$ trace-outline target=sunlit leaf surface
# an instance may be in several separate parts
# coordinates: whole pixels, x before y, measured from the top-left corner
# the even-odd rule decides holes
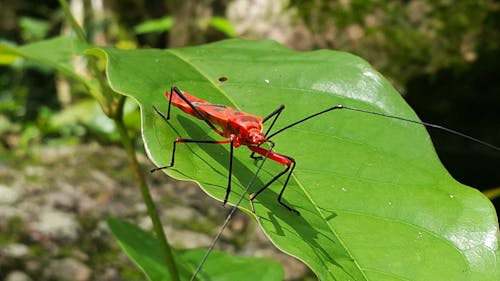
[[[275,151],[294,157],[298,164],[284,196],[286,202],[301,212],[301,216],[295,216],[275,202],[282,182],[274,184],[254,201],[258,220],[264,231],[279,248],[307,263],[321,280],[492,280],[500,280],[497,218],[490,202],[477,190],[464,186],[452,179],[437,158],[426,131],[422,126],[350,111],[335,111],[297,126],[275,137]],[[295,52],[269,41],[252,41],[231,40],[185,49],[127,51],[110,48],[94,49],[88,52],[106,60],[108,78],[113,89],[136,100],[141,107],[143,136],[148,154],[157,165],[169,164],[173,140],[178,137],[192,138],[221,139],[201,121],[174,108],[168,125],[153,110],[153,104],[165,112],[168,105],[163,93],[174,85],[187,92],[214,103],[225,104],[256,115],[265,116],[282,104],[287,105],[275,128],[279,128],[300,118],[337,104],[341,104],[416,119],[415,115],[389,83],[360,58],[345,53],[331,51]],[[221,199],[225,193],[228,169],[228,146],[183,144],[178,147],[175,168],[165,172],[176,178],[195,181],[211,196]],[[249,149],[242,147],[236,149],[232,193],[229,201],[235,203],[259,164],[249,158]],[[255,191],[280,170],[281,166],[268,160],[250,190]],[[246,199],[240,207],[250,208]]]

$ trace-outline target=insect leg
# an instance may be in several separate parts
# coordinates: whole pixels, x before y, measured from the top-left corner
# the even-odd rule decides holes
[[[233,138],[218,141],[216,140],[209,140],[189,139],[177,138],[173,143],[173,147],[170,164],[152,169],[150,172],[152,173],[156,171],[173,167],[175,162],[175,157],[176,147],[178,143],[192,143],[215,144],[225,144],[230,143],[230,153],[228,181],[225,198],[224,197],[223,206],[227,203],[228,198],[231,191],[232,174],[233,158],[233,152],[234,148],[233,143]]]
[[[233,152],[234,148],[233,143],[233,139],[231,136],[230,143],[230,154],[229,167],[228,184],[226,189],[226,193],[223,203],[224,206],[227,202],[228,198],[231,191],[232,174],[233,158]]]
[[[275,110],[270,114],[264,118],[263,119],[263,123],[264,123],[272,117],[275,116],[271,124],[268,128],[265,134],[265,136],[267,136],[274,125],[279,116],[285,107],[286,106],[282,104]]]
[[[153,105],[154,110],[167,122],[170,118],[171,107],[172,101],[173,93],[175,93],[185,102],[189,105],[198,116],[210,126],[210,128],[217,132],[219,131],[200,111],[187,99],[177,87],[173,86],[171,89],[169,99],[167,113],[166,117],[156,106]]]
[[[210,120],[197,109],[195,105],[186,98],[182,93],[176,86],[172,86],[171,89],[169,101],[169,106],[168,108],[167,121],[170,113],[171,101],[174,92],[185,102],[188,104],[199,117],[201,119],[207,124],[210,128],[219,133],[220,132]]]
[[[264,123],[268,120],[274,116],[273,120],[265,133],[265,136],[267,136],[274,125],[279,116],[285,107],[286,106],[282,104],[276,109],[274,111],[264,118],[263,119],[263,123]],[[262,158],[262,156],[255,156],[255,152],[252,152],[250,156],[252,159],[257,160],[261,160]]]
[[[297,210],[293,209],[288,206],[283,202],[282,201],[282,196],[284,192],[286,187],[295,167],[295,162],[294,160],[291,164],[290,170],[283,186],[278,196],[277,201],[283,206],[294,213],[298,215],[300,215],[300,214]]]
[[[175,88],[171,87],[169,100],[168,104],[167,117],[163,119],[167,120],[171,119],[170,118],[171,107],[173,94],[173,89]],[[163,117],[163,114],[159,114],[162,115]]]
[[[166,116],[155,106],[153,104],[153,108],[156,112],[158,114],[167,122],[169,120],[169,116],[168,115]]]
[[[287,177],[283,186],[279,194],[277,199],[278,203],[290,211],[297,215],[300,215],[300,213],[286,204],[282,201],[282,196],[285,190],[295,166],[295,161],[293,158],[286,156],[282,155],[281,156],[285,157],[290,161],[288,162],[290,163],[286,164],[286,168],[276,175],[267,183],[260,189],[256,192],[250,195],[250,205],[253,212],[254,212],[253,201],[257,196],[283,175],[287,173],[288,173]]]

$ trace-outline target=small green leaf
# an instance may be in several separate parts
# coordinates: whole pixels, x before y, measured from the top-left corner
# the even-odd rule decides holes
[[[83,83],[88,83],[84,78],[77,74],[72,65],[72,60],[78,56],[83,54],[83,50],[91,46],[84,44],[72,37],[57,37],[50,39],[41,41],[21,46],[15,46],[2,42],[0,45],[0,60],[3,58],[8,58],[13,59],[13,56],[25,58],[25,59],[56,69],[69,76],[74,78]]]
[[[229,37],[236,37],[237,35],[232,23],[225,18],[223,17],[212,17],[209,22],[209,26],[210,26],[219,31],[223,33]]]
[[[34,41],[43,39],[47,34],[50,28],[50,24],[49,21],[30,17],[21,17],[19,24],[21,28],[21,33],[24,41]]]
[[[157,32],[162,32],[170,30],[173,26],[174,22],[174,20],[171,16],[168,16],[157,19],[149,20],[143,22],[143,23],[139,24],[134,27],[134,30],[136,34],[141,34]]]
[[[276,182],[254,200],[259,223],[267,235],[280,249],[302,260],[323,280],[459,280],[500,281],[500,259],[498,221],[492,205],[484,195],[455,181],[440,163],[425,128],[419,125],[340,109],[318,117],[292,128],[273,138],[276,145],[273,151],[292,156],[298,163],[284,196],[286,202],[301,212],[299,217],[282,208],[275,200],[283,182]],[[149,155],[158,166],[170,163],[173,140],[179,137],[201,139],[222,139],[201,121],[174,107],[168,124],[153,111],[153,104],[166,113],[167,105],[164,94],[172,85],[210,102],[228,105],[252,114],[265,116],[282,104],[287,105],[274,128],[280,128],[301,118],[338,104],[414,119],[418,118],[390,84],[365,61],[347,53],[331,51],[295,52],[270,41],[228,40],[198,47],[164,50],[141,50],[127,51],[110,48],[94,49],[88,52],[106,57],[108,79],[113,89],[136,100],[141,108],[144,141]],[[223,198],[226,190],[228,169],[228,145],[178,144],[175,167],[165,172],[178,179],[196,181],[210,195],[219,199]],[[235,150],[233,182],[230,202],[235,203],[255,172],[258,163],[249,158],[249,150],[243,146]],[[255,191],[284,167],[268,160],[250,191]],[[248,210],[247,194],[240,208]]]
[[[87,89],[90,95],[94,97],[102,106],[106,106],[112,98],[106,90],[102,90],[97,77],[92,77],[88,79],[77,68],[88,65],[85,57],[83,55],[84,50],[92,46],[82,42],[72,37],[56,37],[54,38],[41,41],[22,46],[14,46],[1,41],[0,46],[0,61],[8,62],[13,60],[13,55],[17,58],[23,58],[27,60],[31,63],[34,62],[39,68],[43,69],[58,70],[63,74],[76,80],[83,84]]]
[[[160,244],[154,236],[129,223],[115,219],[108,219],[108,226],[120,245],[127,254],[141,269],[150,281],[165,281],[170,280],[168,271],[163,262],[165,259],[161,249]],[[210,258],[205,265],[202,272],[198,277],[199,280],[216,280],[220,281],[231,280],[251,281],[256,280],[283,280],[283,271],[280,265],[275,261],[269,259],[246,257],[231,256],[218,252],[213,252]],[[180,268],[181,280],[189,280],[206,250],[195,250],[180,251],[175,254],[176,258],[176,264]]]
[[[13,64],[22,54],[17,51],[13,45],[7,42],[3,41],[1,42],[0,43],[0,64],[7,65]]]

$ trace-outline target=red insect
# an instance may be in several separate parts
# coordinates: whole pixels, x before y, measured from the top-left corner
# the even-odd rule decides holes
[[[224,200],[225,204],[231,191],[233,154],[233,147],[246,146],[252,151],[251,157],[255,159],[261,158],[254,156],[255,152],[286,167],[256,192],[250,195],[250,204],[253,212],[253,200],[263,191],[284,174],[288,174],[277,199],[280,204],[297,215],[300,213],[283,202],[282,197],[295,166],[295,160],[291,157],[272,151],[274,143],[269,139],[289,128],[317,116],[336,109],[345,109],[399,120],[435,128],[449,132],[482,144],[500,152],[500,148],[462,133],[437,125],[396,116],[340,105],[333,106],[299,120],[284,127],[271,134],[268,134],[285,106],[283,104],[265,118],[239,111],[226,105],[214,104],[181,91],[174,86],[165,94],[169,102],[167,116],[154,107],[155,111],[165,120],[169,120],[172,103],[185,112],[203,121],[218,134],[227,139],[221,141],[177,138],[173,143],[173,150],[170,164],[152,170],[151,172],[172,167],[175,160],[176,143],[230,144],[228,184]],[[273,118],[273,120],[267,131],[263,134],[263,123]],[[267,149],[260,146],[265,143],[269,143],[271,148]]]
[[[251,157],[255,159],[254,153],[264,156],[285,166],[285,169],[275,176],[258,191],[250,195],[250,203],[253,212],[253,199],[284,174],[288,173],[284,184],[277,198],[278,202],[287,209],[298,215],[298,211],[290,207],[282,201],[282,196],[295,165],[294,159],[288,156],[277,153],[259,146],[267,142],[273,147],[274,145],[266,135],[273,126],[276,119],[284,108],[283,105],[264,118],[239,111],[228,106],[217,104],[213,104],[181,91],[175,85],[170,92],[166,92],[166,97],[169,101],[167,116],[162,113],[154,106],[155,111],[166,120],[169,120],[170,116],[171,103],[185,112],[204,121],[218,134],[227,139],[223,140],[203,140],[178,138],[173,143],[173,150],[170,164],[152,170],[151,172],[172,167],[175,161],[175,152],[177,143],[230,144],[230,152],[228,184],[225,197],[223,203],[225,204],[231,191],[233,154],[233,148],[238,147],[242,145],[246,146],[253,152]],[[263,123],[274,116],[273,121],[265,135],[263,132]]]

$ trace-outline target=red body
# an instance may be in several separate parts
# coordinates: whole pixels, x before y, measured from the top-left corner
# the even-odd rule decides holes
[[[263,126],[261,117],[248,114],[227,106],[223,105],[209,103],[209,102],[198,98],[183,91],[184,96],[193,104],[200,113],[212,123],[221,129],[217,133],[226,138],[234,137],[234,146],[247,145],[252,144],[259,145],[263,143],[267,140],[262,133]],[[183,100],[177,95],[174,94],[172,98],[172,104],[189,114],[200,119],[201,119],[188,103]],[[167,100],[171,97],[168,91],[166,94]]]
[[[217,125],[221,129],[215,131],[220,135],[224,137],[233,139],[234,148],[243,145],[248,146],[250,150],[264,156],[268,155],[269,158],[284,165],[290,165],[290,159],[279,154],[272,152],[268,154],[268,150],[258,146],[268,141],[263,132],[263,118],[243,112],[237,110],[226,105],[214,104],[196,97],[185,92],[182,92],[186,99],[193,104],[198,111],[213,124]],[[171,101],[174,105],[192,116],[202,119],[193,109],[190,105],[183,100],[179,95],[174,94]],[[170,92],[166,92],[166,98],[170,100]]]

